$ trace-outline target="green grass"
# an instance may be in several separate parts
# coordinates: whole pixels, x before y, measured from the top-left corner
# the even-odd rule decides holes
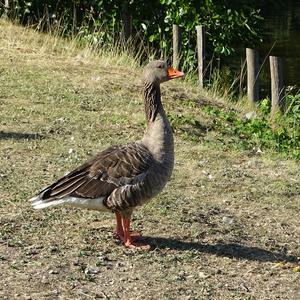
[[[280,155],[272,150],[235,147],[242,139],[224,131],[223,126],[212,126],[215,122],[225,120],[208,112],[205,107],[221,111],[227,116],[233,110],[243,114],[237,107],[209,97],[209,93],[201,91],[195,86],[183,81],[170,82],[162,86],[163,100],[175,132],[176,161],[173,175],[165,190],[155,199],[134,213],[134,228],[142,231],[155,250],[145,253],[126,249],[115,242],[112,237],[114,222],[113,215],[64,207],[59,207],[42,211],[33,211],[27,200],[42,188],[80,164],[87,158],[110,145],[139,139],[144,131],[143,102],[139,77],[141,69],[129,53],[121,53],[116,49],[105,49],[95,52],[89,48],[78,47],[75,41],[62,40],[58,37],[41,34],[0,20],[0,151],[1,155],[0,180],[0,298],[7,299],[23,298],[40,299],[87,299],[99,297],[114,299],[255,299],[297,299],[299,295],[299,273],[295,268],[299,265],[300,247],[299,233],[300,192],[299,162]]]

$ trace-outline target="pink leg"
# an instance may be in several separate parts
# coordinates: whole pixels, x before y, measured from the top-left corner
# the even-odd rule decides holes
[[[130,232],[130,219],[129,219],[122,217],[123,225],[124,238],[123,241],[125,246],[129,248],[137,248],[145,250],[150,250],[150,245],[144,243],[136,242]]]
[[[124,237],[123,225],[122,218],[121,214],[119,212],[115,212],[116,220],[116,228],[114,234],[114,238],[118,239],[122,241],[123,241]],[[130,235],[133,240],[137,240],[141,238],[141,233],[137,231],[130,231]]]
[[[124,236],[123,226],[122,221],[122,217],[120,213],[119,212],[115,212],[116,220],[116,228],[114,233],[114,237],[120,240],[123,240]]]

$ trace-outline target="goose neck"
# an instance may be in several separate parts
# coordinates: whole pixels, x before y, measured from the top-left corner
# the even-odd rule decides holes
[[[149,82],[145,81],[144,86],[144,98],[145,112],[146,120],[149,127],[150,123],[154,122],[160,113],[163,112],[163,109],[161,101],[161,96],[160,87],[159,83],[153,82]]]
[[[160,90],[159,85],[155,84],[145,84],[144,94],[145,106],[145,113],[147,122],[147,126],[146,131],[143,138],[143,142],[148,148],[154,156],[158,161],[162,161],[166,159],[166,153],[168,158],[173,157],[173,136],[171,127],[168,120],[161,101]]]

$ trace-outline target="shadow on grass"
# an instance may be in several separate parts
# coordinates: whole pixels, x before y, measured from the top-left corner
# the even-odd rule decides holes
[[[11,139],[20,140],[39,140],[44,138],[44,136],[37,133],[26,133],[12,132],[8,132],[0,131],[0,140],[7,140]]]
[[[288,262],[299,262],[299,260],[296,256],[288,255],[278,252],[274,252],[257,247],[253,247],[239,244],[235,243],[229,243],[203,244],[195,242],[186,242],[174,239],[169,238],[155,237],[147,237],[146,239],[151,246],[159,249],[163,249],[167,248],[175,250],[184,251],[194,251],[232,258],[242,259],[254,261],[269,262],[287,261]]]

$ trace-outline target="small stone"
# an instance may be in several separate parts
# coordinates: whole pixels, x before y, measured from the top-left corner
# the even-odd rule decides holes
[[[96,274],[100,273],[100,269],[97,267],[92,266],[88,266],[85,270],[85,274]]]
[[[258,154],[264,153],[263,152],[259,147],[256,152]]]
[[[96,299],[104,299],[102,298],[107,299],[108,298],[104,292],[100,291],[101,292],[97,292],[97,294],[95,296]]]
[[[241,283],[240,286],[244,291],[249,292],[250,292],[249,288],[243,283]]]
[[[224,216],[222,219],[222,222],[225,224],[232,225],[234,223],[234,219],[231,217]]]
[[[44,275],[41,280],[42,283],[45,284],[49,284],[50,283],[47,277]]]
[[[59,291],[56,289],[54,290],[53,290],[46,294],[48,296],[58,296],[59,295]]]
[[[210,277],[203,272],[199,272],[198,274],[199,278],[203,278],[204,279]]]
[[[208,162],[207,160],[201,160],[199,161],[198,162],[198,166],[201,167],[205,166]]]

